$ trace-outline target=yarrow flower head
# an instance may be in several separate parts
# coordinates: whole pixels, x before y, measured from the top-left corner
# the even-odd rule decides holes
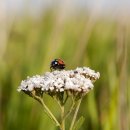
[[[50,95],[53,96],[57,95],[57,94],[61,93],[63,94],[64,92],[76,95],[77,96],[85,94],[89,92],[94,87],[93,83],[100,77],[100,73],[90,69],[90,68],[85,67],[79,68],[74,69],[76,70],[64,70],[60,71],[56,70],[52,72],[47,72],[43,75],[38,75],[31,77],[27,77],[27,79],[22,81],[20,86],[18,87],[18,91],[22,91],[29,95],[33,97],[35,95],[41,96],[45,93]]]
[[[31,77],[27,77],[27,79],[22,81],[20,85],[17,90],[20,92],[21,91],[39,101],[40,103],[43,107],[46,113],[54,122],[56,126],[59,126],[60,130],[64,130],[65,128],[65,120],[71,113],[75,108],[75,110],[70,127],[70,130],[71,130],[75,127],[74,125],[79,107],[83,96],[91,90],[92,90],[94,86],[93,83],[100,77],[100,73],[90,69],[91,68],[85,67],[79,67],[74,70],[64,70],[65,65],[61,60],[57,59],[55,59],[55,60],[51,62],[51,70],[55,70],[51,72],[46,72],[46,73],[42,75],[38,75]],[[47,106],[42,95],[47,94],[54,98],[55,99],[59,105],[61,109],[61,119],[60,123]],[[69,109],[66,113],[64,109],[65,108],[65,104],[67,101],[68,97],[70,97],[72,102]]]

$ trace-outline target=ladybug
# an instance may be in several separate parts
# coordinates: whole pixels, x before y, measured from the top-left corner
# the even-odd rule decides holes
[[[55,59],[51,62],[50,67],[51,72],[53,70],[63,70],[65,68],[65,64],[63,60],[59,59]]]

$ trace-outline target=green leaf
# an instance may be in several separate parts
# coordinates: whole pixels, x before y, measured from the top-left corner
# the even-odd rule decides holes
[[[75,127],[74,125],[73,130],[79,130],[79,129],[82,125],[85,119],[82,115],[75,124]]]

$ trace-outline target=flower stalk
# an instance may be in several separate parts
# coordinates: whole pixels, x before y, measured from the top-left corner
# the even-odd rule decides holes
[[[69,116],[74,109],[75,103],[74,99],[73,98],[72,96],[72,104],[70,108],[66,114],[65,116],[64,114],[64,120]]]
[[[65,125],[64,112],[65,114],[64,106],[61,106],[61,130],[65,130]]]
[[[82,99],[83,98],[79,99],[79,101],[78,101],[76,109],[71,123],[70,128],[69,130],[73,130],[74,124],[76,120],[76,119],[79,109]]]
[[[35,99],[39,101],[42,106],[43,106],[44,110],[46,113],[50,118],[50,120],[51,118],[56,126],[60,126],[60,124],[50,110],[45,104],[42,98],[37,96],[35,96]]]

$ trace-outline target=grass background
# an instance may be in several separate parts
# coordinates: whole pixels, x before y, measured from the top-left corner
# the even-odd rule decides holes
[[[12,22],[1,24],[1,36],[0,68],[0,100],[1,104],[0,109],[0,130],[43,130],[44,128],[50,130],[58,130],[43,111],[41,105],[28,96],[22,93],[17,93],[17,88],[20,84],[21,80],[26,79],[27,76],[32,76],[38,74],[42,74],[49,70],[50,61],[56,58],[62,58],[66,64],[66,69],[74,69],[78,66],[88,66],[93,69],[100,72],[101,76],[99,80],[95,84],[95,89],[85,96],[80,107],[79,116],[82,115],[85,117],[85,121],[81,129],[82,130],[130,130],[130,106],[129,108],[130,100],[129,90],[130,80],[130,63],[128,59],[130,44],[129,46],[130,38],[129,39],[130,31],[130,26],[129,22],[123,21],[122,17],[115,19],[101,17],[97,18],[92,14],[85,14],[79,11],[77,15],[66,16],[64,11],[49,9],[39,18],[36,18],[26,15],[18,19],[14,17]],[[56,106],[54,101],[49,97],[45,95],[45,99],[50,109],[54,112],[57,117],[59,117],[58,107]],[[71,117],[71,115],[66,124],[68,128]]]

